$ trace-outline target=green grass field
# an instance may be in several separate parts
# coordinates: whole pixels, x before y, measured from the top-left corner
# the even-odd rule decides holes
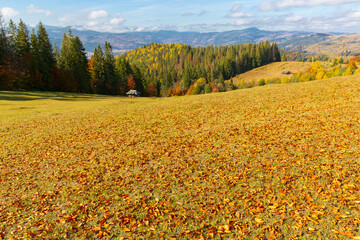
[[[168,239],[360,239],[360,80],[358,75],[296,84],[269,85],[223,93],[169,98],[131,98],[59,93],[17,92],[0,92],[0,239]]]

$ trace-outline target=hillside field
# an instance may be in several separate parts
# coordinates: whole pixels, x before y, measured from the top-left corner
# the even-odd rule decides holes
[[[360,239],[360,80],[357,75],[295,84],[271,85],[222,93],[168,98],[131,98],[61,93],[31,92],[0,92],[0,239],[235,239]]]
[[[275,62],[252,70],[242,74],[240,74],[233,78],[233,80],[234,84],[238,84],[244,78],[245,82],[249,82],[253,80],[257,83],[258,83],[260,79],[266,79],[264,78],[274,79],[287,77],[291,76],[300,72],[305,72],[310,68],[311,64],[311,62],[304,62],[289,61],[285,62]],[[292,75],[287,75],[281,74],[285,71],[290,71]]]

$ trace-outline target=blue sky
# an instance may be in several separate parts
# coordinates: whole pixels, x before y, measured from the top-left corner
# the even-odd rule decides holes
[[[164,0],[95,0],[67,0],[57,1],[41,0],[37,1],[33,0],[0,0],[0,7],[2,14],[7,22],[11,17],[17,23],[21,17],[29,26],[35,26],[40,20],[46,25],[61,26],[69,26],[80,29],[87,29],[106,32],[150,31],[157,30],[194,31],[204,32],[233,30],[251,27],[257,27],[264,30],[301,30],[319,32],[339,32],[360,33],[360,0],[255,0],[251,1],[209,0],[174,0],[170,1]]]

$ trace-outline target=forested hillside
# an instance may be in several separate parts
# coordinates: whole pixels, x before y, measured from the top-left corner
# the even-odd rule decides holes
[[[226,46],[191,47],[183,44],[151,44],[131,51],[120,56],[118,61],[126,61],[139,67],[143,75],[143,82],[144,88],[151,92],[154,90],[159,91],[161,95],[181,95],[185,93],[192,94],[204,93],[224,90],[226,86],[224,80],[229,79],[239,74],[260,66],[276,61],[280,61],[280,54],[276,43],[272,44],[269,41],[258,44],[245,44]]]
[[[272,44],[268,41],[257,44],[245,44],[226,46],[193,47],[183,44],[151,44],[128,52],[115,59],[110,42],[105,42],[104,49],[99,45],[94,49],[94,53],[90,60],[87,57],[86,50],[79,36],[75,36],[70,29],[63,36],[61,46],[51,45],[47,32],[41,22],[37,29],[33,29],[31,34],[22,20],[17,24],[10,21],[8,28],[1,26],[0,43],[0,90],[36,90],[93,93],[116,95],[122,95],[131,89],[136,89],[141,92],[143,96],[167,96],[206,93],[223,91],[234,86],[225,84],[225,80],[230,79],[238,74],[275,61],[280,61],[279,49],[276,43]]]

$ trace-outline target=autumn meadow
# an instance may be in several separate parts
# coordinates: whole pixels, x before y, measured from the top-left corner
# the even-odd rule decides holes
[[[360,239],[360,147],[360,81],[358,76],[350,76],[293,84],[271,84],[264,86],[221,93],[167,98],[133,98],[67,93],[0,91],[0,239],[300,239]]]

